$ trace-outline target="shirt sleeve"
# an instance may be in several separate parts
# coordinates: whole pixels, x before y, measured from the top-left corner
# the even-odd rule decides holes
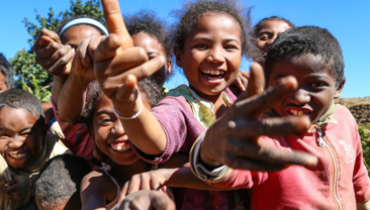
[[[166,135],[167,139],[167,144],[165,149],[161,155],[157,156],[150,156],[145,154],[141,151],[134,147],[134,150],[138,156],[142,158],[145,161],[152,164],[157,164],[162,163],[168,161],[172,154],[179,152],[181,148],[185,143],[187,136],[187,123],[186,115],[192,114],[187,104],[185,99],[182,97],[166,97],[155,107],[150,111],[157,119]]]
[[[361,144],[361,140],[357,129],[357,126],[355,126],[356,138],[356,147],[357,145],[356,151],[357,151],[354,170],[353,178],[353,182],[356,200],[357,203],[364,203],[369,201],[370,199],[370,184],[368,174],[368,172],[364,164],[362,148]]]

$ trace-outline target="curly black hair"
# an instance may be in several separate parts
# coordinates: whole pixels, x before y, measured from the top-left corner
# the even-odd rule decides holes
[[[87,95],[87,101],[81,116],[80,121],[88,126],[89,132],[93,131],[93,121],[95,106],[95,101],[98,99],[102,92],[100,87],[96,81],[94,81],[89,84]],[[163,97],[162,92],[163,94],[163,87],[158,84],[157,82],[153,81],[155,79],[150,77],[146,79],[139,82],[138,87],[142,94],[144,94],[146,100],[150,105],[152,107],[156,106]],[[93,162],[98,165],[102,162],[106,160],[106,155],[104,154],[96,147],[94,154]]]
[[[14,84],[13,75],[13,69],[10,64],[2,53],[0,53],[0,71],[5,77],[5,82],[8,89],[10,89],[12,88]]]
[[[248,48],[248,54],[254,61],[261,62],[265,59],[261,51],[257,47],[257,40],[259,33],[261,30],[264,24],[268,21],[274,20],[283,21],[287,23],[291,28],[295,27],[295,25],[290,21],[282,17],[275,16],[271,16],[271,17],[264,18],[257,23],[252,29],[250,33],[250,45]]]
[[[22,108],[28,111],[38,119],[42,120],[43,123],[44,119],[44,113],[42,105],[39,99],[30,93],[24,90],[20,89],[10,89],[0,94],[0,109],[7,107],[18,109]]]
[[[91,172],[91,168],[87,161],[80,157],[68,154],[57,156],[47,162],[42,168],[35,184],[35,197],[40,209],[52,209],[57,207],[66,205],[65,209],[81,209],[82,207],[80,196],[80,186],[84,176]]]
[[[132,15],[125,15],[124,18],[126,27],[128,31],[131,36],[144,32],[150,35],[155,37],[160,43],[164,50],[166,54],[166,59],[169,60],[171,59],[171,47],[168,39],[167,32],[167,28],[166,21],[158,18],[156,14],[152,11],[148,10],[142,10]]]
[[[270,47],[266,57],[265,66],[265,77],[268,82],[268,77],[275,63],[283,60],[281,59],[298,57],[305,54],[312,54],[316,56],[321,56],[324,64],[328,65],[331,72],[336,78],[336,85],[339,86],[342,82],[344,78],[344,64],[342,52],[340,45],[336,38],[326,29],[313,26],[306,26],[302,27],[298,27],[289,29],[278,36],[278,37]]]
[[[99,22],[104,26],[106,26],[105,23],[102,22],[97,20],[93,16],[87,15],[72,15],[62,20],[61,21],[58,27],[55,32],[61,37],[62,37],[65,31],[61,35],[60,33],[64,26],[71,21],[80,18],[88,18],[93,19]],[[97,29],[101,34],[101,35],[105,35],[105,33],[99,28],[93,25],[87,24],[77,24],[80,25],[89,25]]]
[[[194,25],[201,17],[208,14],[217,13],[222,13],[227,14],[234,18],[238,23],[241,29],[242,50],[242,54],[245,54],[247,51],[249,39],[250,21],[250,8],[243,7],[238,0],[198,0],[190,2],[185,2],[182,9],[173,11],[173,13],[180,21],[172,28],[171,33],[171,42],[174,48],[176,48],[182,52],[184,48],[184,43],[186,38],[191,31]]]

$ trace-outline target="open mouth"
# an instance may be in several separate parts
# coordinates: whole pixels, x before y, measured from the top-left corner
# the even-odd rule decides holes
[[[289,108],[291,109],[286,109],[288,110],[286,111],[292,115],[297,116],[308,115],[312,112],[309,110],[303,109],[299,109]]]
[[[117,142],[110,144],[110,146],[112,149],[113,150],[119,152],[125,152],[129,150],[130,150],[130,146],[129,142],[125,141],[123,142]]]
[[[14,159],[20,159],[26,156],[26,153],[13,153],[8,155],[10,156],[10,157]]]
[[[205,71],[201,71],[201,73],[203,77],[204,78],[209,81],[219,81],[224,79],[225,75],[225,71],[219,70],[203,70]]]

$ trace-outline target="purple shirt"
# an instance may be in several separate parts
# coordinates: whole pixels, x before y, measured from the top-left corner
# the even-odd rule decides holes
[[[183,96],[174,97],[170,96],[167,96],[155,107],[151,111],[161,125],[167,137],[167,145],[162,155],[151,160],[146,158],[139,154],[139,156],[149,163],[154,164],[165,162],[175,153],[182,152],[188,154],[190,151],[193,144],[200,135],[206,130],[194,116],[187,102]],[[209,191],[181,188],[173,188],[175,199],[176,209],[191,210],[205,210],[209,209],[216,210],[233,209],[235,205],[234,199],[235,197],[236,191]],[[237,97],[228,87],[225,92],[231,103],[234,103]]]

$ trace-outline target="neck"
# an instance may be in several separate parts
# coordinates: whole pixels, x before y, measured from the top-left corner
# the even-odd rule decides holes
[[[122,187],[126,182],[130,180],[133,175],[145,172],[150,170],[151,168],[151,164],[147,163],[140,159],[138,159],[135,163],[128,165],[120,165],[111,160],[107,163],[111,166],[111,170],[109,172],[118,182]]]
[[[222,92],[215,95],[208,95],[201,92],[190,86],[194,92],[196,92],[198,96],[202,97],[202,98],[211,102],[214,104],[214,110],[212,110],[215,114],[217,118],[223,115],[223,113],[225,113],[228,108],[223,99],[223,95]]]

